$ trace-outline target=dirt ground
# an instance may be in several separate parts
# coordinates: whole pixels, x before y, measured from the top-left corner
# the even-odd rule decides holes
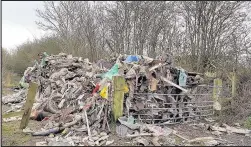
[[[241,146],[246,146],[251,145],[251,137],[249,136],[239,135],[234,133],[232,134],[223,134],[219,136],[214,136],[216,135],[211,134],[211,132],[202,128],[196,127],[191,126],[187,124],[178,124],[174,125],[166,126],[177,131],[177,133],[185,138],[189,139],[193,139],[197,137],[207,137],[211,136],[211,137],[224,139],[230,142],[234,142],[234,145]],[[21,146],[19,145],[28,146],[35,146],[36,142],[43,141],[45,140],[45,137],[36,137],[29,135],[25,134],[19,129],[20,121],[14,121],[6,123],[5,124],[2,120],[2,145],[5,146]],[[116,135],[115,129],[111,129],[113,130],[111,134],[109,134],[109,140],[114,140],[114,143],[109,146],[129,146],[136,145],[138,144],[134,143],[132,139],[121,138]],[[29,128],[33,130],[37,130],[41,128],[42,126],[41,122],[37,121],[30,120],[28,126]],[[170,135],[169,134],[168,138],[163,138],[164,140],[173,139],[175,145],[181,145],[182,139],[176,136]],[[22,116],[23,112],[19,112],[12,112],[7,114],[3,113],[2,114],[2,118],[6,118],[14,116]],[[4,112],[10,108],[6,105],[2,105],[2,112]],[[173,146],[173,144],[164,144],[166,145]],[[150,140],[152,138],[149,138],[149,142]],[[4,92],[7,93],[9,92]]]
[[[226,140],[230,142],[234,143],[234,145],[239,146],[250,146],[251,144],[251,137],[234,133],[230,134],[223,133],[223,134],[218,136],[214,135],[209,131],[205,130],[201,128],[197,128],[189,126],[185,124],[181,124],[183,125],[176,125],[172,127],[171,128],[175,129],[178,133],[180,135],[188,139],[193,139],[199,137],[209,137],[209,136]]]

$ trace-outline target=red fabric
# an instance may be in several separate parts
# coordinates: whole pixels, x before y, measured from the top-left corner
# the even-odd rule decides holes
[[[100,87],[100,86],[101,85],[97,84],[92,93],[92,95],[98,91]]]
[[[49,119],[49,117],[45,117],[42,121],[45,121]]]

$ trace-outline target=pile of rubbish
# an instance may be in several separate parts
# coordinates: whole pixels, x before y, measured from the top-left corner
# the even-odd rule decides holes
[[[112,85],[112,77],[119,75],[124,77],[126,82],[124,102],[123,116],[118,119],[120,124],[117,128],[117,133],[121,136],[128,134],[135,135],[136,129],[141,133],[155,131],[150,127],[142,128],[143,124],[170,124],[176,122],[182,122],[198,118],[199,113],[202,108],[198,108],[192,94],[198,85],[204,80],[199,74],[187,72],[183,68],[174,67],[173,58],[168,54],[162,55],[155,59],[144,56],[120,55],[116,58],[107,61],[101,60],[96,63],[90,63],[88,59],[84,59],[63,53],[56,55],[45,56],[40,64],[36,64],[32,67],[27,68],[24,75],[24,83],[34,82],[39,85],[32,110],[31,119],[40,120],[45,126],[39,131],[32,131],[32,135],[38,135],[49,136],[60,132],[64,132],[65,136],[83,138],[87,135],[89,136],[88,145],[101,145],[109,142],[107,133],[111,132],[110,124],[112,120]],[[24,102],[27,89],[22,89],[18,94],[10,96],[3,97],[2,101],[4,104],[11,103]],[[82,138],[71,145],[79,145],[83,143]]]
[[[148,58],[150,57],[142,56],[137,60],[132,57],[128,56],[124,62],[122,57],[119,63],[124,63],[122,66],[125,72],[124,77],[125,77],[130,90],[128,95],[125,96],[125,104],[124,113],[129,116],[132,116],[136,119],[142,120],[142,122],[150,124],[152,123],[157,124],[170,124],[178,122],[190,121],[194,119],[198,119],[199,114],[202,109],[197,107],[196,102],[197,101],[192,94],[196,92],[196,86],[203,82],[203,78],[199,75],[195,73],[190,73],[181,68],[174,67],[172,57],[169,54],[163,55],[156,59]]]

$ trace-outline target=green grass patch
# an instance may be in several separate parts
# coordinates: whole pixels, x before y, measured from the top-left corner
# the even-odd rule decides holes
[[[24,143],[29,141],[30,139],[31,141],[31,135],[25,134],[19,129],[19,127],[20,121],[12,121],[14,122],[2,123],[2,142],[4,146],[12,146],[23,145]]]
[[[2,115],[2,118],[8,118],[16,116],[22,116],[24,112],[25,111],[21,111],[17,112],[13,112],[7,113]]]
[[[175,140],[175,144],[181,144],[183,140],[184,139],[179,138],[181,137],[175,136],[174,135]]]
[[[249,118],[244,122],[244,127],[248,129],[251,129],[251,117],[247,117]]]

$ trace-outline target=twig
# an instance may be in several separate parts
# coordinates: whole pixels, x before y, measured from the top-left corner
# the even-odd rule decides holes
[[[153,136],[153,133],[140,133],[142,134],[136,134],[131,135],[129,134],[125,136],[129,138],[135,137],[142,136]]]
[[[190,140],[178,134],[174,131],[173,134],[177,136],[186,141],[188,141]]]
[[[80,118],[73,121],[69,123],[64,124],[62,127],[56,127],[48,130],[36,132],[32,133],[33,136],[46,136],[50,134],[51,133],[57,133],[62,130],[66,128],[70,127],[74,125],[83,118],[81,118],[80,116]]]
[[[162,76],[160,77],[161,79],[162,80],[177,88],[185,92],[186,93],[189,91],[185,89],[174,83]]]
[[[102,126],[102,130],[105,130],[105,128],[107,120],[107,112],[108,110],[107,101],[105,101],[105,112]]]
[[[86,111],[84,108],[84,114],[86,121],[87,124],[88,136],[91,137],[91,132],[90,131],[89,124]]]
[[[97,119],[100,119],[100,116],[103,111],[104,106],[105,102],[103,100],[101,108],[97,116]]]
[[[158,137],[154,137],[152,140],[153,145],[156,146],[161,146],[158,142],[159,138]]]
[[[111,131],[108,121],[106,121],[107,127],[108,127],[108,131],[111,132]]]

